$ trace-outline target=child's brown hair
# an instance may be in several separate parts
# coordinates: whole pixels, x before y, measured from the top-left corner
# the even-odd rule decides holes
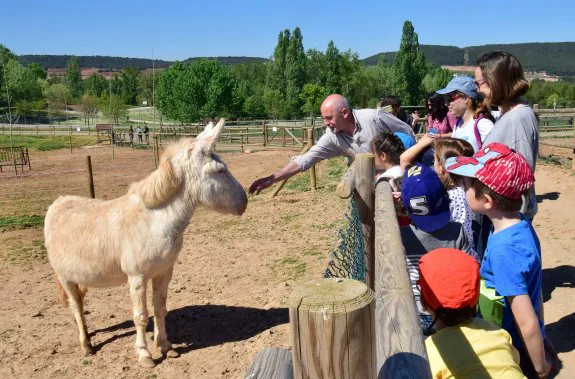
[[[442,168],[448,158],[461,156],[472,157],[474,154],[474,150],[471,144],[465,140],[454,138],[441,138],[436,140],[434,146],[435,154],[435,158]],[[455,186],[457,181],[459,180],[459,176],[443,170],[442,172],[438,174],[446,189],[449,189]]]

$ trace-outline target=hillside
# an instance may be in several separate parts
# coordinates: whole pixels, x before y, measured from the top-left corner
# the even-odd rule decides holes
[[[152,68],[152,60],[147,58],[133,58],[121,57],[99,56],[78,56],[80,66],[97,68],[109,70],[117,70],[129,67],[136,67],[140,69]],[[66,67],[71,55],[22,55],[18,58],[23,65],[28,65],[32,63],[39,63],[44,69],[61,68]],[[225,65],[229,65],[252,62],[266,61],[268,59],[257,57],[212,57]],[[156,59],[154,63],[156,68],[166,68],[176,62]],[[185,64],[201,58],[195,57],[189,58],[183,61]]]
[[[575,76],[575,42],[562,42],[558,43],[533,43],[511,44],[495,44],[479,46],[473,46],[461,48],[453,46],[427,45],[420,45],[425,55],[427,60],[436,65],[448,65],[453,66],[474,65],[476,58],[481,54],[488,51],[497,50],[502,50],[507,51],[515,55],[522,63],[526,71],[545,71],[550,74],[565,76]],[[363,62],[368,65],[376,65],[382,55],[387,62],[392,62],[396,52],[385,52],[364,59]]]

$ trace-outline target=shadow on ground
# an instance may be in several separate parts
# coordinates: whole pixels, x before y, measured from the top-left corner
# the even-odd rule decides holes
[[[208,347],[230,342],[248,339],[272,327],[289,322],[288,308],[273,308],[269,310],[254,308],[219,305],[197,305],[171,310],[166,317],[166,327],[169,341],[176,345],[181,345],[176,350],[181,354],[197,349]],[[94,350],[98,351],[104,346],[118,339],[135,335],[133,320],[128,320],[90,333],[90,337],[102,333],[109,333],[127,329],[131,330],[123,333],[117,334],[94,346]],[[153,330],[153,320],[150,316],[147,328],[148,332]]]
[[[559,198],[560,192],[548,192],[548,193],[536,195],[537,203],[540,203],[544,201],[545,200],[556,200]]]
[[[543,300],[546,302],[551,299],[551,295],[554,290],[559,287],[571,288],[575,288],[575,267],[570,265],[563,265],[555,267],[543,269],[542,274],[542,284]]]

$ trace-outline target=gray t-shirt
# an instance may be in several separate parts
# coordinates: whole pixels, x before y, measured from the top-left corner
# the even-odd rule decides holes
[[[493,142],[501,143],[518,152],[524,156],[532,170],[535,171],[537,157],[538,153],[539,137],[538,121],[536,115],[530,107],[526,106],[517,108],[502,115],[496,122],[490,133],[484,141],[483,146]],[[523,197],[523,204],[521,210],[527,218],[533,218],[537,212],[537,204],[534,185]]]
[[[370,144],[373,138],[380,132],[402,132],[414,137],[414,134],[410,126],[388,113],[382,110],[372,109],[364,109],[358,110],[352,109],[353,115],[356,122],[356,127],[353,136],[343,133],[333,133],[330,128],[326,128],[325,132],[314,146],[307,152],[302,155],[291,158],[303,172],[321,160],[339,156],[347,156],[354,160],[355,154],[370,152]]]

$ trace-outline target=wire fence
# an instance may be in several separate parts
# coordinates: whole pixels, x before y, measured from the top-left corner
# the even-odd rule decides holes
[[[344,221],[342,227],[338,230],[339,244],[332,253],[326,269],[324,272],[324,278],[349,278],[365,282],[366,275],[365,252],[364,238],[360,218],[359,212],[355,198],[352,196],[347,210],[343,217]]]

